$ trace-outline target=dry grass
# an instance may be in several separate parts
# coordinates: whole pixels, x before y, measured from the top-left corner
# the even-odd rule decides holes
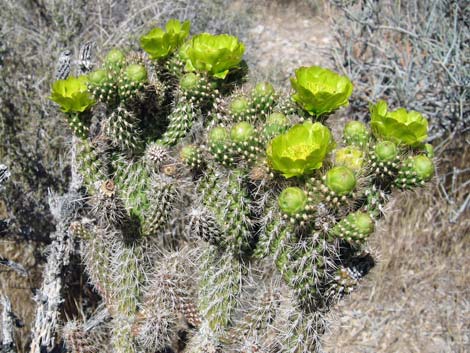
[[[442,192],[443,188],[436,183],[428,189],[402,194],[391,202],[392,212],[379,223],[379,229],[369,244],[378,263],[356,291],[348,298],[341,302],[332,315],[334,319],[331,331],[325,339],[326,352],[468,352],[470,348],[470,247],[470,213],[468,208],[456,221],[452,222],[455,213],[469,193],[470,189],[463,187],[453,197],[454,204],[450,204]],[[440,170],[446,170],[448,165],[461,170],[470,163],[470,150],[468,146],[453,158],[445,157]],[[468,172],[457,177],[456,185],[462,185],[469,176]]]

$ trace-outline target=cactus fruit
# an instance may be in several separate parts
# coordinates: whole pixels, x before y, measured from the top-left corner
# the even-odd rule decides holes
[[[351,121],[346,123],[341,141],[336,143],[327,121],[333,112],[349,103],[353,87],[348,78],[317,66],[299,68],[292,79],[293,95],[276,89],[267,81],[248,87],[243,85],[247,71],[242,58],[245,47],[237,38],[227,35],[189,34],[189,23],[172,20],[163,28],[152,29],[141,37],[140,45],[146,53],[110,50],[98,68],[87,76],[56,81],[53,85],[50,99],[59,104],[78,140],[77,163],[83,178],[88,205],[69,229],[81,242],[81,254],[88,277],[110,315],[104,338],[115,353],[167,351],[200,352],[311,352],[319,350],[319,339],[325,328],[325,314],[342,295],[349,293],[366,271],[362,271],[363,253],[376,221],[386,212],[385,205],[393,189],[409,189],[426,184],[434,174],[433,147],[424,143],[427,135],[427,123],[421,114],[400,109],[391,113],[383,101],[371,107],[371,131],[366,123]],[[70,323],[69,337],[80,336],[85,347],[88,342],[79,322]]]

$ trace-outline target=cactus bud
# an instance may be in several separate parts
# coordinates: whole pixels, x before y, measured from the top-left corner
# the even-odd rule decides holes
[[[352,146],[347,147],[343,148],[337,150],[335,156],[335,163],[340,166],[344,166],[356,172],[360,170],[363,164],[364,158],[364,153],[359,148]]]
[[[125,59],[123,52],[118,49],[111,49],[106,56],[105,61],[106,64],[111,65],[118,65],[122,63]]]
[[[376,157],[379,162],[390,162],[395,160],[398,155],[398,151],[397,147],[394,142],[386,141],[382,141],[378,143],[377,144],[374,149]]]
[[[147,72],[144,66],[137,64],[131,64],[125,69],[125,73],[128,79],[132,82],[136,82],[141,83],[147,80]]]
[[[369,140],[370,134],[366,127],[362,122],[356,121],[349,121],[345,126],[343,132],[343,138],[346,144],[351,144],[355,145],[362,146],[366,145]]]
[[[269,125],[274,125],[285,126],[289,125],[289,119],[282,113],[278,112],[274,112],[267,117],[266,124]]]
[[[252,93],[254,96],[262,97],[263,96],[265,97],[272,96],[275,92],[274,88],[271,83],[267,82],[261,82],[256,85],[253,90]]]
[[[231,102],[229,108],[230,114],[234,115],[235,116],[241,116],[246,113],[249,109],[249,104],[248,100],[244,97],[238,97]]]
[[[372,233],[374,229],[374,223],[372,219],[369,214],[362,212],[357,212],[348,217],[352,222],[360,233],[366,235],[368,235]]]
[[[219,126],[214,128],[209,132],[209,137],[208,139],[210,144],[217,145],[224,145],[224,144],[228,139],[228,133],[226,129],[223,127]]]
[[[356,178],[352,170],[347,167],[343,166],[339,166],[331,169],[327,172],[326,177],[326,184],[329,189],[333,191],[340,196],[349,194],[353,191],[356,185]]]
[[[286,213],[288,215],[293,216],[298,214],[304,210],[307,203],[307,196],[305,192],[301,189],[297,187],[289,187],[284,189],[279,196],[278,201],[279,206],[282,212]]]
[[[198,168],[202,166],[203,162],[201,154],[199,150],[196,146],[192,145],[185,145],[180,151],[180,157],[183,162],[192,168]]]
[[[420,179],[424,181],[429,181],[432,177],[434,174],[434,166],[432,160],[428,157],[424,155],[417,155],[411,159],[412,164],[412,168]]]
[[[255,132],[255,130],[253,126],[247,122],[240,122],[232,127],[230,134],[232,141],[237,142],[246,142],[250,140],[250,138],[254,136]]]
[[[104,83],[108,79],[108,75],[106,71],[104,70],[98,70],[91,72],[88,76],[89,82],[92,84],[98,85]]]
[[[200,79],[198,75],[194,73],[186,73],[180,80],[180,85],[181,89],[188,91],[195,89],[198,85]]]

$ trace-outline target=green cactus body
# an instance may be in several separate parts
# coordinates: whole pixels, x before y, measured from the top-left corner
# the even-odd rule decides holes
[[[373,148],[370,153],[370,165],[372,173],[378,178],[388,180],[395,177],[398,171],[400,163],[400,152],[398,147],[395,143],[388,141],[379,141]]]
[[[229,174],[226,182],[214,176],[209,176],[200,190],[204,190],[203,201],[206,206],[213,212],[220,226],[221,232],[221,246],[228,249],[232,253],[236,255],[242,255],[250,249],[252,240],[251,225],[249,202],[246,191],[243,185],[243,179],[239,170]]]
[[[384,211],[385,204],[388,202],[388,198],[384,191],[380,189],[373,185],[365,190],[364,194],[366,199],[365,209],[372,218],[376,219],[383,215]]]
[[[250,104],[256,115],[260,117],[264,120],[272,111],[276,103],[277,96],[275,92],[274,87],[268,82],[261,82],[256,85],[251,92],[251,99]]]
[[[254,126],[247,122],[240,122],[232,127],[230,133],[231,141],[230,150],[230,154],[236,158],[249,162],[253,162],[257,160],[257,155],[261,152],[260,143],[257,132],[254,127]]]
[[[254,122],[255,112],[252,108],[249,99],[242,95],[241,95],[234,98],[230,103],[228,108],[228,112],[230,116],[232,121],[239,122],[245,121],[248,122]]]
[[[281,351],[284,352],[307,353],[317,352],[320,345],[320,338],[326,327],[325,320],[322,312],[307,313],[291,310],[290,314],[284,324],[286,326],[281,328],[280,339]]]
[[[81,174],[83,175],[84,181],[88,188],[89,192],[93,192],[96,183],[105,181],[107,179],[107,175],[106,170],[102,162],[99,158],[99,156],[91,145],[86,141],[82,141],[79,147],[77,155],[77,160]]]
[[[111,344],[113,347],[113,353],[138,353],[136,344],[132,330],[132,324],[124,318],[119,319],[115,318],[112,322],[112,327]]]
[[[199,170],[203,168],[205,164],[202,153],[201,149],[197,146],[193,145],[187,145],[182,147],[179,154],[180,158],[190,169],[195,170]]]
[[[289,96],[287,97],[281,97],[278,101],[277,106],[276,104],[275,110],[287,116],[296,115],[300,115],[302,118],[303,114],[303,111],[300,111],[295,101]]]
[[[288,254],[280,266],[279,261],[276,263],[286,282],[293,290],[297,298],[304,307],[316,306],[322,299],[322,289],[332,276],[332,272],[334,268],[334,247],[322,239],[308,239],[295,243],[291,243]]]
[[[174,77],[179,78],[184,75],[185,62],[181,59],[179,55],[175,54],[174,54],[165,59],[163,63],[165,69],[170,75]]]
[[[209,131],[208,138],[208,147],[209,151],[212,155],[215,160],[225,166],[229,166],[234,163],[234,159],[230,152],[231,143],[227,129],[221,126],[216,126]]]
[[[364,244],[367,239],[374,229],[374,225],[373,220],[369,214],[362,212],[358,211],[349,215],[338,223],[332,230],[330,234],[333,237],[337,237],[345,240],[355,245],[359,245]]]
[[[76,113],[72,112],[65,115],[69,126],[75,135],[84,140],[88,137],[89,133],[89,120],[87,116],[88,114],[87,112],[81,113]]]
[[[138,219],[141,225],[145,223],[145,216],[150,206],[148,194],[148,190],[151,190],[151,182],[150,173],[143,162],[136,162],[128,166],[125,161],[121,161],[116,169],[115,180],[119,194],[124,202],[126,208],[131,216]]]
[[[110,116],[106,123],[106,133],[111,139],[114,145],[118,146],[122,151],[135,151],[140,149],[142,145],[142,141],[140,137],[140,133],[138,125],[138,119],[130,112],[123,107],[118,107]]]
[[[197,114],[192,103],[182,99],[177,105],[169,117],[169,124],[165,132],[160,140],[161,144],[165,146],[171,146],[175,145],[182,139],[183,139],[191,128],[195,119],[196,119]]]
[[[132,64],[122,69],[118,83],[118,93],[121,101],[125,102],[129,102],[136,98],[139,92],[142,92],[147,82],[147,72],[144,66],[137,64]]]
[[[220,244],[221,240],[221,233],[220,226],[212,212],[205,208],[201,209],[193,209],[190,214],[189,235],[190,238],[202,239],[212,245],[216,245]]]
[[[398,172],[395,182],[396,186],[402,189],[410,189],[418,186],[422,186],[433,177],[435,168],[433,163],[431,159],[425,155],[419,155],[410,157],[403,162]]]
[[[86,241],[83,241],[82,248],[83,260],[88,274],[93,285],[104,300],[109,306],[113,300],[111,296],[113,283],[112,278],[110,275],[111,262],[113,256],[109,244],[102,234],[98,234],[95,232],[89,231],[84,229],[86,233]]]
[[[356,185],[356,179],[353,172],[344,174],[344,179],[341,175],[337,180],[334,175],[330,176],[329,186],[327,180],[327,175],[325,175],[321,178],[310,178],[306,184],[309,198],[309,206],[312,207],[320,202],[324,203],[328,207],[334,210],[338,210],[354,201],[354,188]],[[355,179],[351,178],[352,175]]]
[[[232,315],[238,304],[241,288],[243,269],[241,263],[235,258],[227,254],[222,253],[214,246],[209,246],[205,249],[200,261],[199,276],[199,309],[208,324],[211,331],[218,333],[222,333],[232,321]]]
[[[283,219],[276,206],[269,208],[264,220],[262,222],[259,239],[254,254],[255,257],[260,259],[272,254],[276,258],[282,254],[284,250],[284,246],[295,236],[295,230],[292,224]]]
[[[116,106],[119,100],[117,80],[116,79],[117,75],[105,70],[97,70],[89,74],[88,90],[93,96],[95,100],[102,102],[110,106]]]
[[[174,183],[163,180],[159,180],[158,182],[153,182],[151,190],[148,194],[148,200],[149,206],[143,211],[142,235],[153,235],[158,233],[167,224],[178,198],[178,193]]]
[[[218,93],[214,82],[210,82],[208,78],[200,74],[192,73],[187,73],[180,78],[180,87],[181,91],[184,96],[186,101],[191,102],[200,107],[207,105],[214,101]]]

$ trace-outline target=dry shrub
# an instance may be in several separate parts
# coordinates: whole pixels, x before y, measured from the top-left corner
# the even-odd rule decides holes
[[[469,129],[468,81],[470,70],[469,62],[470,48],[467,43],[470,37],[469,25],[468,21],[470,8],[460,1],[444,0],[379,1],[363,0],[360,1],[332,1],[338,5],[331,14],[332,28],[335,34],[337,44],[332,49],[332,55],[336,68],[349,76],[355,85],[350,114],[360,119],[365,119],[368,102],[384,99],[397,108],[401,106],[421,112],[431,119],[431,141],[452,133],[461,134]]]

